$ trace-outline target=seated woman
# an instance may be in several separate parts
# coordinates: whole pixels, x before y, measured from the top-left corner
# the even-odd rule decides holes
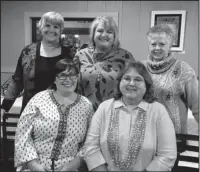
[[[89,128],[84,147],[85,147],[85,152],[84,154],[89,170],[94,171],[167,171],[171,169],[175,163],[177,152],[174,126],[169,116],[167,111],[163,105],[154,100],[152,88],[152,80],[145,67],[141,62],[127,64],[124,69],[120,72],[117,78],[117,84],[116,91],[113,98],[105,101],[101,104],[93,116],[91,124]]]
[[[15,141],[15,167],[19,170],[29,169],[31,171],[49,171],[53,170],[58,171],[76,171],[82,162],[83,152],[82,146],[86,136],[86,134],[90,120],[94,112],[93,110],[92,103],[85,97],[75,92],[77,84],[80,69],[79,68],[79,63],[76,64],[70,60],[66,59],[62,59],[56,63],[54,70],[55,74],[55,80],[52,88],[38,93],[30,100],[22,113],[17,126]]]

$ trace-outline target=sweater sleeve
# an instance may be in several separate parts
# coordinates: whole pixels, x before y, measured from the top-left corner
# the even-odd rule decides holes
[[[95,113],[92,119],[88,132],[85,144],[84,146],[85,150],[84,156],[89,170],[90,171],[95,168],[101,165],[106,163],[106,162],[101,152],[100,139],[100,132],[101,120],[101,116],[102,116],[104,111],[102,107],[101,104]]]
[[[169,116],[167,111],[164,106],[160,104],[158,118],[156,123],[157,137],[157,149],[156,153],[154,157],[146,169],[149,171],[170,171],[171,169],[174,165],[177,155],[176,138],[175,134],[175,130],[172,122]]]
[[[35,147],[34,144],[32,136],[35,121],[36,117],[39,113],[38,114],[39,110],[38,107],[36,105],[36,99],[38,95],[35,95],[28,103],[24,110],[23,111],[19,119],[16,131],[15,140],[15,167],[23,168],[23,166],[25,166],[27,162],[38,158],[38,155]]]
[[[23,49],[20,56],[21,57],[19,57],[15,72],[13,76],[12,75],[11,80],[7,90],[5,94],[4,99],[2,103],[1,108],[2,108],[6,111],[8,112],[12,106],[18,96],[24,88],[23,81],[23,69],[22,65]]]
[[[190,110],[191,110],[194,117],[197,122],[199,123],[199,115],[198,98],[198,82],[196,76],[194,75],[191,79],[186,82],[185,85],[186,101],[188,106]]]
[[[182,64],[182,69],[183,71],[179,82],[182,86],[182,89],[184,93],[184,98],[183,98],[186,105],[192,112],[193,115],[197,122],[199,122],[199,115],[198,98],[198,83],[197,78],[195,72],[191,66],[185,62],[182,61],[181,66]]]

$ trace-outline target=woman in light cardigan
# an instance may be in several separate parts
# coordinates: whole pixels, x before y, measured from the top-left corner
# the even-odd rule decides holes
[[[152,85],[153,84],[151,78],[144,65],[139,62],[134,63],[129,63],[119,74],[117,80],[117,87],[114,98],[102,102],[94,115],[89,129],[84,147],[85,149],[85,159],[90,171],[170,171],[174,164],[176,159],[177,153],[175,133],[174,127],[166,109],[163,105],[155,101],[153,96]]]

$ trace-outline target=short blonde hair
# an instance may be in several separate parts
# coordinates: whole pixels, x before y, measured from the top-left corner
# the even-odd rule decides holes
[[[59,13],[52,11],[50,12],[48,12],[44,14],[40,20],[38,25],[39,27],[39,29],[40,33],[42,29],[47,22],[49,22],[53,24],[59,25],[60,29],[61,29],[61,33],[63,33],[64,27],[64,20],[63,15],[62,17]]]
[[[116,23],[112,17],[106,16],[99,16],[101,17],[96,17],[94,21],[92,23],[90,29],[90,47],[95,47],[94,36],[96,29],[99,24],[99,23],[103,23],[106,27],[111,29],[114,33],[114,39],[113,48],[118,48],[120,45],[118,33],[118,28]]]

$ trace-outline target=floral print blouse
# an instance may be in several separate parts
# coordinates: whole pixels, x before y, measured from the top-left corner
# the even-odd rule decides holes
[[[95,110],[96,110],[100,103],[108,99],[113,97],[114,91],[114,89],[116,85],[116,79],[118,75],[120,70],[124,67],[125,63],[134,62],[135,60],[131,53],[121,48],[119,48],[110,52],[106,53],[95,53],[94,49],[89,47],[88,47],[77,52],[76,56],[78,56],[81,63],[81,71],[80,88],[82,92],[82,94],[88,98],[93,104],[94,111]]]
[[[41,165],[45,166],[47,169],[51,169],[52,162],[52,158],[56,159],[55,160],[55,170],[74,159],[75,156],[83,156],[83,150],[82,148],[90,121],[93,114],[93,110],[91,102],[83,96],[79,95],[74,103],[68,106],[67,107],[65,113],[62,112],[61,108],[57,102],[53,95],[53,90],[46,90],[36,94],[28,103],[21,115],[18,124],[16,132],[15,141],[15,166],[18,170],[22,170],[26,169],[26,163],[34,159],[37,159]]]

